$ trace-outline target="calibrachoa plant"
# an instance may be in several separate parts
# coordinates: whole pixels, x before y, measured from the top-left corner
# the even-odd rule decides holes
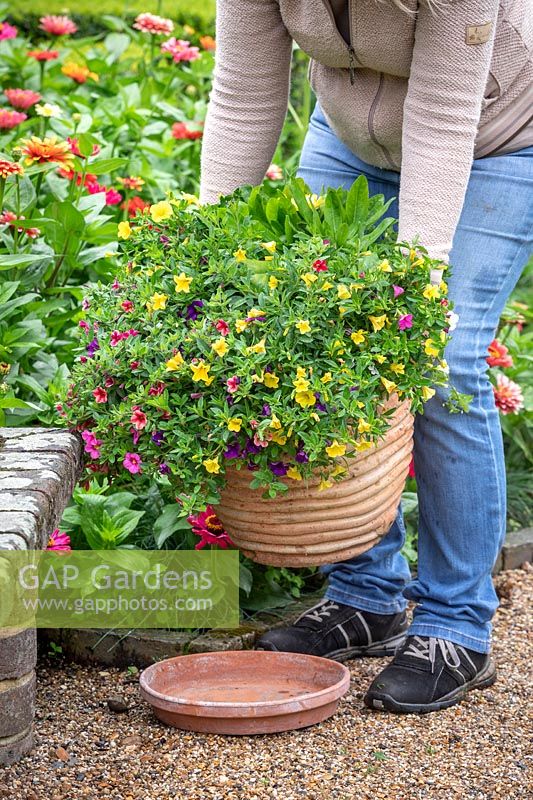
[[[174,198],[152,205],[149,212],[119,226],[124,258],[113,285],[93,287],[84,300],[85,317],[80,322],[83,345],[70,388],[58,407],[65,424],[81,429],[91,470],[100,467],[117,476],[146,474],[172,486],[186,513],[197,513],[216,500],[228,467],[248,470],[253,487],[262,487],[271,497],[286,489],[286,480],[300,481],[319,471],[323,490],[346,473],[345,457],[369,448],[387,429],[390,412],[380,407],[391,398],[408,399],[416,412],[435,394],[435,385],[447,385],[447,365],[443,358],[451,317],[445,282],[432,286],[429,272],[437,266],[420,248],[398,245],[388,233],[393,219],[382,219],[387,207],[380,196],[369,198],[366,181],[361,177],[349,191],[331,190],[323,197],[311,196],[299,178],[278,189],[267,186],[240,190],[217,205],[200,206],[194,197]],[[465,406],[465,398],[450,390],[450,403]]]

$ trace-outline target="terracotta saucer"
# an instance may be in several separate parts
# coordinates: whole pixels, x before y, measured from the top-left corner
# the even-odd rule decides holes
[[[339,700],[349,689],[350,675],[348,669],[338,662],[310,655],[261,651],[228,651],[180,656],[155,663],[142,672],[140,679],[140,695],[152,705],[156,716],[168,724],[186,730],[224,734],[257,734],[278,732],[305,727],[324,720],[336,711]]]

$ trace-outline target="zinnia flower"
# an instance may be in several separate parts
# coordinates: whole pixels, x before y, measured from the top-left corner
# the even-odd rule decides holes
[[[10,176],[14,175],[18,175],[22,176],[24,173],[24,169],[20,164],[13,162],[5,160],[0,159],[0,179],[6,179]]]
[[[141,32],[156,35],[168,35],[173,31],[174,25],[170,19],[160,17],[160,16],[146,12],[138,15],[133,23],[133,27]]]
[[[0,22],[0,41],[5,40],[16,38],[18,32],[17,28],[13,26],[6,22]]]
[[[123,466],[132,474],[136,474],[141,472],[142,462],[139,454],[127,452],[124,457],[123,462]]]
[[[37,104],[35,107],[36,115],[47,118],[57,118],[61,116],[62,112],[61,108],[57,104],[49,103],[42,104]]]
[[[225,531],[212,506],[208,505],[203,513],[196,515],[189,515],[187,519],[192,528],[193,533],[200,537],[200,541],[195,545],[195,549],[201,549],[208,545],[216,544],[223,549],[234,545],[226,531]]]
[[[76,33],[78,29],[76,25],[69,17],[62,15],[48,15],[40,18],[40,28],[47,33],[54,36],[62,36]]]
[[[25,113],[8,109],[0,109],[0,129],[11,130],[27,119],[27,115]]]
[[[28,57],[31,57],[40,62],[44,62],[57,59],[59,56],[59,51],[55,50],[32,50],[27,53]]]
[[[46,549],[48,551],[71,551],[70,541],[71,542],[69,535],[61,532],[57,527],[50,535]]]
[[[30,165],[36,163],[43,164],[51,162],[59,163],[68,169],[72,168],[74,156],[67,142],[58,140],[56,136],[47,137],[42,139],[32,135],[31,139],[24,140],[20,149],[21,153],[26,156],[26,164]]]
[[[39,228],[29,228],[21,227],[16,225],[17,220],[25,220],[24,214],[17,217],[17,215],[10,211],[5,211],[0,214],[0,224],[5,224],[10,226],[14,230],[16,229],[19,234],[25,235],[32,239],[37,238],[41,232]]]
[[[67,141],[73,154],[80,158],[86,158],[87,156],[82,155],[79,149],[78,140],[77,138],[67,137]],[[100,146],[95,143],[92,147],[92,156],[97,155],[100,151]]]
[[[99,81],[99,76],[93,72],[86,66],[78,64],[74,62],[68,62],[61,67],[61,72],[68,77],[69,77],[79,84],[83,84],[90,78],[95,81]]]
[[[182,122],[175,122],[172,126],[172,137],[178,140],[184,140],[182,139],[193,140],[199,139],[203,136],[203,132],[200,130],[193,130],[187,127],[186,123]]]
[[[38,93],[33,91],[20,88],[14,88],[10,89],[5,89],[4,93],[10,105],[17,109],[26,110],[36,103],[41,99],[41,95]]]
[[[128,216],[133,217],[137,216],[138,211],[142,213],[149,208],[150,204],[139,196],[135,196],[122,204],[121,208],[127,208]]]
[[[508,353],[508,348],[496,339],[493,339],[488,348],[489,356],[485,359],[490,367],[500,367],[504,368],[513,366],[513,359]]]
[[[182,61],[193,61],[200,57],[199,48],[195,46],[191,46],[189,41],[183,40],[178,40],[174,37],[161,44],[161,52],[171,54],[175,62],[178,63]]]
[[[216,41],[212,36],[208,35],[204,35],[199,38],[200,44],[203,49],[208,50],[216,50]]]
[[[281,180],[283,177],[283,172],[282,168],[277,165],[273,163],[269,167],[266,172],[265,177],[270,180]]]
[[[505,375],[499,374],[497,377],[497,382],[493,389],[496,406],[502,414],[516,413],[524,407],[524,399],[521,387],[515,382],[511,380]]]
[[[133,176],[127,177],[119,177],[118,180],[124,187],[125,189],[136,190],[140,190],[145,183],[145,182],[141,177]]]

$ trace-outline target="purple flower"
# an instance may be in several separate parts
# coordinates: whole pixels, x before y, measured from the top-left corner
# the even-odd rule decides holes
[[[155,431],[151,436],[151,441],[154,442],[157,446],[161,446],[164,440],[164,433],[161,431]]]
[[[288,470],[288,465],[283,462],[279,461],[277,462],[270,462],[268,466],[272,473],[277,476],[285,476]]]
[[[319,411],[326,412],[327,410],[326,406],[321,402],[321,393],[319,392],[315,392],[315,397],[317,401],[315,405],[315,408]]]
[[[302,449],[298,450],[295,456],[295,460],[299,463],[303,464],[308,462],[309,458],[306,452]]]
[[[134,445],[137,445],[138,442],[140,437],[140,431],[133,428],[132,430],[131,428],[132,440]]]
[[[398,326],[399,330],[403,330],[410,329],[413,323],[413,314],[407,314],[399,317],[398,322]]]
[[[165,235],[161,235],[160,238],[160,242],[164,244],[166,244],[171,240]]]
[[[271,415],[271,407],[268,405],[270,404],[265,403],[262,408],[262,416],[264,416],[266,417]]]
[[[262,452],[262,448],[254,443],[253,438],[248,438],[248,439],[243,452],[249,455],[257,454]]]
[[[187,306],[186,313],[186,319],[195,321],[199,315],[198,310],[203,307],[204,304],[202,300],[194,300]]]
[[[100,347],[97,339],[95,338],[87,345],[86,350],[87,352],[90,357],[93,357],[95,352],[100,349]]]
[[[167,464],[163,461],[159,466],[159,470],[160,474],[166,475],[171,473],[171,471]]]
[[[91,305],[90,301],[86,298],[85,297],[82,301],[81,305],[83,310],[87,310],[89,309]]]
[[[259,468],[260,467],[252,462],[248,462],[247,467],[248,470],[253,471],[257,471]]]
[[[248,323],[255,322],[263,322],[267,319],[266,318],[265,316],[255,316],[250,317],[248,317],[244,320]]]
[[[349,386],[349,391],[352,392],[357,392],[359,389],[359,385],[354,385],[350,387]]]
[[[238,442],[233,443],[235,444],[230,444],[223,454],[225,459],[230,459],[239,458],[241,455],[241,448]]]
[[[403,294],[405,290],[401,287],[397,285],[393,285],[394,298],[396,298],[402,294]]]
[[[190,394],[190,399],[195,400],[199,399],[203,397],[203,393],[199,392],[195,392]]]

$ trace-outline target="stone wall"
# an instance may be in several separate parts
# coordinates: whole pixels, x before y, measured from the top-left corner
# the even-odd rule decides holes
[[[0,428],[0,550],[45,549],[49,535],[58,524],[64,509],[68,503],[79,475],[81,462],[81,443],[77,437],[63,430],[39,428]],[[33,740],[36,649],[36,631],[29,629],[0,628],[0,764],[12,763],[31,749]]]

